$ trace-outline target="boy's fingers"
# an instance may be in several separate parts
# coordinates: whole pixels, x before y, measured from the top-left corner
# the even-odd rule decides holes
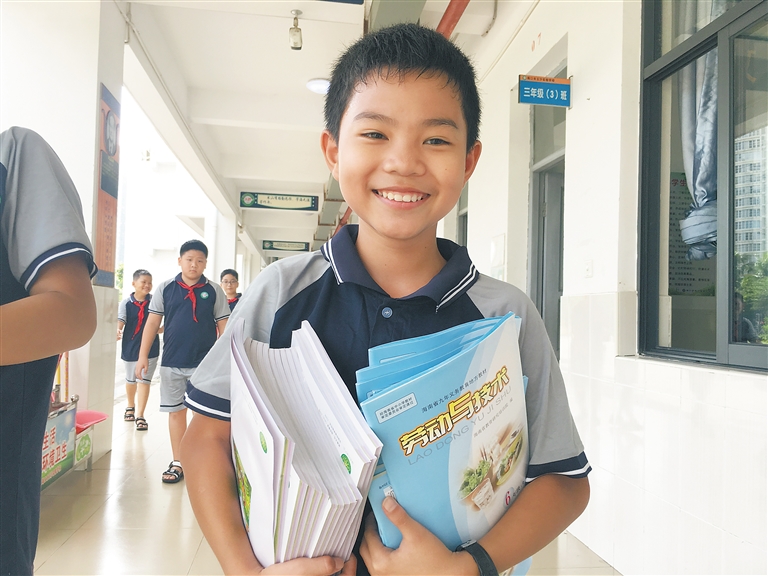
[[[357,567],[357,558],[353,553],[349,560],[345,563],[342,571],[340,576],[355,576]]]
[[[413,532],[422,526],[411,518],[404,509],[394,498],[387,496],[382,503],[382,508],[388,518],[400,531],[405,538],[407,532]]]
[[[339,572],[344,568],[344,562],[341,558],[328,556],[324,556],[316,558],[299,558],[285,562],[274,564],[263,571],[262,574],[289,575],[324,576],[330,576]]]

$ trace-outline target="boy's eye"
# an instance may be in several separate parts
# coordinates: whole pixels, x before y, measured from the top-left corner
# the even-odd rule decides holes
[[[375,139],[384,139],[385,137],[384,135],[379,132],[372,131],[370,132],[366,132],[362,133],[362,136],[366,138]]]
[[[446,145],[450,143],[442,138],[436,137],[435,138],[431,138],[426,140],[425,143],[431,145]]]

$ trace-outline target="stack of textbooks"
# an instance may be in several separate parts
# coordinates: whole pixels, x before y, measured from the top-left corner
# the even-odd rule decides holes
[[[519,318],[510,315],[471,322],[431,335],[386,344],[369,350],[369,367],[357,371],[358,408],[309,323],[293,333],[291,349],[275,349],[243,337],[242,319],[232,329],[231,407],[232,447],[243,519],[256,557],[263,566],[296,558],[329,554],[349,559],[361,522],[366,494],[370,500],[384,545],[396,549],[403,537],[382,511],[381,504],[386,495],[393,495],[410,515],[436,535],[450,550],[470,539],[479,539],[498,521],[523,488],[529,452],[524,387],[518,345]]]
[[[243,328],[241,319],[233,328],[231,342],[231,443],[243,520],[256,557],[264,567],[295,558],[330,555],[349,559],[361,521],[367,495],[382,446],[365,421],[310,325],[306,322],[293,335],[290,349],[271,349],[265,344],[243,338]]]
[[[378,346],[369,350],[369,366],[357,372],[357,392],[365,418],[384,445],[369,495],[382,541],[387,547],[398,548],[402,535],[382,512],[381,503],[387,495],[394,496],[409,514],[433,533],[451,550],[467,540],[480,540],[504,514],[524,486],[528,459],[528,436],[525,397],[526,378],[522,374],[518,341],[520,318],[509,315],[467,323],[439,333]]]

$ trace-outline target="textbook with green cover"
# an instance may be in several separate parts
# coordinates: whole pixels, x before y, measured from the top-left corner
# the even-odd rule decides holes
[[[383,345],[372,349],[369,354],[370,366],[358,372],[358,396],[365,419],[384,445],[369,496],[383,543],[395,549],[403,537],[380,509],[385,495],[393,495],[411,516],[426,527],[451,549],[471,539],[478,540],[501,518],[524,486],[528,459],[528,434],[525,397],[525,379],[522,373],[518,342],[519,318],[510,313],[503,317],[473,322],[436,334]]]
[[[309,324],[304,322],[300,330],[293,332],[291,349],[270,349],[267,345],[243,337],[243,321],[239,320],[233,327],[231,334],[231,444],[243,521],[256,557],[264,567],[295,558],[328,555],[349,558],[360,526],[366,498],[382,445],[368,426]]]

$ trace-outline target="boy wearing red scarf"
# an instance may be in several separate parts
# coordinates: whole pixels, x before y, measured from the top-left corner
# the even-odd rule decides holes
[[[148,315],[148,305],[151,299],[152,277],[146,269],[138,269],[133,274],[132,285],[135,291],[120,303],[118,310],[118,324],[117,339],[122,341],[121,358],[124,362],[126,370],[126,391],[127,405],[124,415],[124,420],[130,422],[135,421],[136,430],[145,431],[149,428],[144,414],[150,391],[150,386],[157,364],[159,353],[159,337],[155,336],[148,355],[148,369],[138,378],[135,373],[136,363],[138,359],[144,329]]]
[[[181,246],[178,262],[182,271],[174,278],[161,282],[155,290],[150,303],[135,372],[138,379],[148,369],[151,346],[164,316],[164,343],[160,371],[161,412],[169,412],[169,429],[173,458],[161,479],[166,483],[178,483],[184,476],[180,458],[180,444],[187,427],[186,409],[183,403],[187,381],[225,328],[230,312],[226,296],[218,284],[208,282],[203,273],[207,264],[208,249],[204,243],[198,240],[189,240]]]

